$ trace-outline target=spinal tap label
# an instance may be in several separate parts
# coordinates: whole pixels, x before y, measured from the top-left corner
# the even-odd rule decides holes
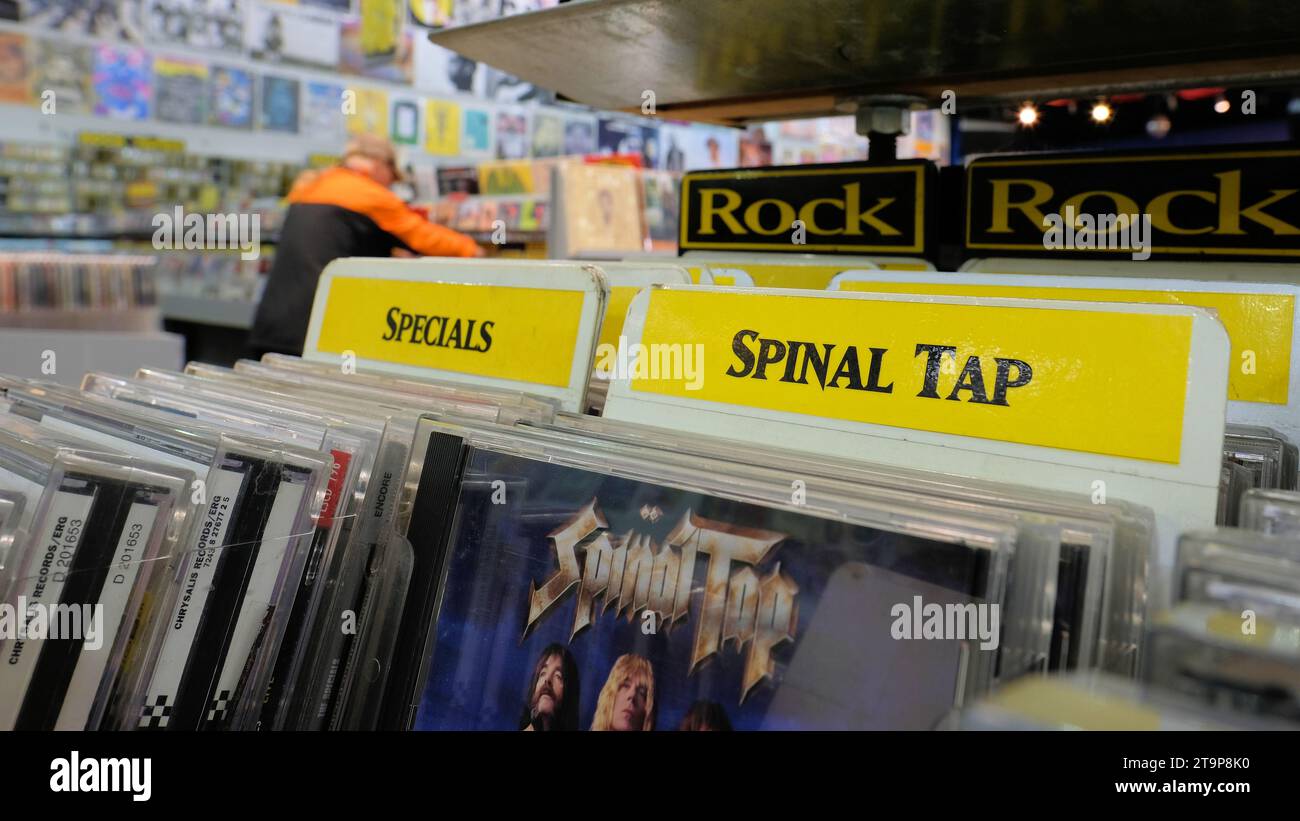
[[[707,366],[701,384],[632,378],[631,390],[693,400],[1178,464],[1193,318],[1184,315],[834,298],[724,292],[652,291],[640,342],[647,345],[672,341],[703,345]]]

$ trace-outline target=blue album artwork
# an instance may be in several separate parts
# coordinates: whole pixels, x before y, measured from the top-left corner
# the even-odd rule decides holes
[[[299,81],[271,75],[267,75],[262,78],[261,126],[263,130],[291,133],[299,133]]]
[[[935,727],[952,709],[967,675],[971,646],[959,640],[900,640],[898,607],[922,603],[958,608],[995,598],[990,547],[875,529],[793,508],[768,507],[478,448],[471,451],[447,548],[415,728],[426,730],[716,730],[923,729]]]

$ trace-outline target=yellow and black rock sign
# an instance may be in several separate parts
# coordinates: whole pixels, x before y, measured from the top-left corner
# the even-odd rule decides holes
[[[1166,257],[1289,258],[1300,256],[1300,150],[1236,149],[1124,154],[1027,155],[1016,157],[991,157],[974,161],[967,170],[966,247],[971,252],[1071,253],[1083,256],[1111,256],[1131,250],[1118,234],[1133,225],[1150,234],[1143,239],[1153,254]]]
[[[930,210],[937,172],[929,162],[920,161],[874,165],[859,163],[686,173],[682,183],[682,206],[679,245],[682,250],[749,250],[836,253],[924,254],[931,241]]]

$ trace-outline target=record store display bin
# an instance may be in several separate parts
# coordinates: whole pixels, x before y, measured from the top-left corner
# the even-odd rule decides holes
[[[717,272],[749,262],[336,261],[322,277],[304,355],[85,375],[79,388],[6,377],[0,429],[0,532],[4,604],[24,614],[0,671],[6,729],[220,730],[331,729],[936,729],[1124,725],[1136,705],[1159,726],[1289,726],[1299,715],[1281,687],[1298,668],[1293,600],[1300,587],[1296,446],[1282,432],[1228,411],[1230,316],[1194,307],[1197,282],[1171,279],[1161,294],[1187,289],[1189,304],[1142,304],[1141,281],[1110,278],[1130,302],[1087,301],[1097,277],[1061,283],[1027,274],[1001,292],[926,295],[923,274],[864,267],[826,291],[690,284],[689,266]],[[1214,285],[1213,299],[1280,299],[1294,306],[1294,286]],[[1049,425],[1072,403],[1098,430]],[[1109,332],[1118,344],[1080,352],[1068,340]],[[1075,717],[1080,702],[1129,705]],[[954,274],[935,291],[962,287]]]
[[[267,732],[420,731],[1300,730],[1300,56],[1300,13],[1252,0],[1210,23],[1141,3],[1147,20],[1103,27],[1074,3],[920,2],[645,0],[528,3],[528,14],[477,14],[510,3],[304,1],[311,11],[241,0],[169,46],[228,54],[231,67],[165,55],[169,33],[120,4],[26,4],[1,26],[0,119],[22,107],[0,154],[0,731],[113,731],[113,741],[164,743],[177,731]],[[283,320],[307,327],[292,355],[245,341],[272,255],[306,260],[342,235],[294,236],[297,214],[337,213],[392,240],[375,256],[333,253]],[[188,247],[184,209],[267,223],[266,248]],[[356,174],[387,220],[303,193],[324,176]],[[415,257],[399,226],[434,232],[467,258]],[[205,344],[160,332],[167,313],[223,329]],[[41,83],[55,87],[65,114],[35,120]],[[321,147],[353,140],[341,159]]]

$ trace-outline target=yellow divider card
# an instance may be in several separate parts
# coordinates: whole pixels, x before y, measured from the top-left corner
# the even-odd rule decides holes
[[[1232,400],[1276,404],[1287,404],[1296,298],[1288,294],[1170,291],[950,283],[930,283],[860,280],[846,280],[839,283],[840,290],[883,293],[1045,299],[1092,302],[1117,302],[1182,305],[1215,309],[1229,336],[1232,348],[1228,398]]]
[[[622,332],[629,305],[640,289],[633,286],[611,287],[598,339],[598,345],[606,345],[617,346],[619,338]]]
[[[1191,316],[1004,306],[840,299],[774,294],[656,289],[651,292],[641,342],[648,365],[632,368],[631,390],[820,417],[1167,463],[1179,463],[1192,329]],[[664,372],[662,365],[686,345],[703,361],[704,380],[693,383]]]
[[[329,292],[317,346],[318,351],[340,355],[349,349],[363,359],[564,387],[569,383],[583,304],[584,292],[494,285],[335,277]]]
[[[790,264],[741,262],[731,263],[719,261],[711,263],[710,267],[715,270],[732,268],[745,271],[750,275],[756,287],[767,287],[816,290],[825,289],[835,275],[853,267],[844,263],[830,264]]]

